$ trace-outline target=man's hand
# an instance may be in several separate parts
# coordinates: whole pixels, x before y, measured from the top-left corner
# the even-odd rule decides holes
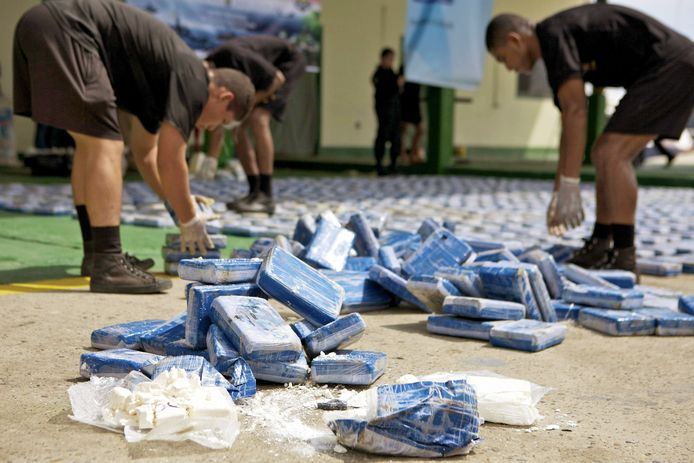
[[[580,179],[560,176],[558,189],[554,191],[547,212],[547,226],[550,234],[557,236],[561,235],[569,230],[579,226],[585,218],[582,204],[580,188]]]
[[[211,207],[216,201],[212,198],[200,195],[191,195],[191,199],[196,207],[196,216],[199,216],[206,222],[219,219],[221,215],[213,213]],[[174,210],[168,201],[165,201],[164,204],[171,217],[176,225],[179,225],[179,221]]]
[[[181,237],[181,252],[187,251],[192,254],[195,254],[197,248],[202,255],[206,255],[207,249],[213,249],[213,244],[206,230],[205,220],[199,213],[190,221],[180,225]]]
[[[198,178],[205,180],[214,180],[217,172],[218,163],[218,159],[214,157],[207,156],[203,161],[198,174]]]

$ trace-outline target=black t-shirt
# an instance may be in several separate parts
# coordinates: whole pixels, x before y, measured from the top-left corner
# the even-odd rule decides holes
[[[375,71],[372,77],[372,82],[375,89],[375,102],[376,106],[384,106],[389,105],[398,100],[399,96],[398,76],[392,69],[388,69],[378,66]]]
[[[405,80],[400,97],[401,102],[404,107],[417,107],[420,103],[420,91],[421,85],[418,83],[406,81]],[[404,76],[404,67],[401,66],[399,73],[399,75]]]
[[[49,0],[46,4],[54,17],[68,34],[88,51],[99,55],[107,69],[115,95],[117,105],[138,117],[147,131],[156,133],[164,121],[171,122],[187,140],[208,98],[208,75],[203,63],[172,29],[149,14],[122,3],[110,0]]]
[[[689,39],[669,28],[651,17],[632,9],[615,5],[592,4],[568,9],[546,19],[535,26],[547,70],[549,82],[556,96],[561,84],[568,79],[577,77],[601,87],[628,87],[638,79],[656,70],[663,64],[681,56],[691,49],[692,43]]]
[[[238,70],[248,76],[253,84],[256,90],[262,91],[268,89],[271,85],[278,70],[273,63],[260,53],[247,47],[247,41],[240,42],[239,39],[232,39],[211,51],[206,60],[214,64],[215,68],[230,68]]]

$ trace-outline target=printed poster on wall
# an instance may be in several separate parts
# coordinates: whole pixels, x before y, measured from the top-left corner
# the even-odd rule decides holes
[[[287,39],[305,53],[308,63],[307,72],[317,72],[319,68],[321,30],[320,25],[320,0],[126,0],[129,4],[148,11],[173,28],[190,47],[202,56],[209,50],[234,37],[248,35],[272,35]]]
[[[481,82],[486,51],[485,42],[485,31],[492,14],[493,0],[408,0],[404,49],[406,80],[434,86],[470,90],[476,89]]]

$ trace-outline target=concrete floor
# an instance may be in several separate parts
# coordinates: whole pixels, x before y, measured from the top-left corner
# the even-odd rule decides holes
[[[545,462],[569,461],[586,462],[694,462],[694,339],[653,337],[611,338],[570,324],[565,343],[540,353],[531,354],[491,347],[488,343],[431,335],[425,329],[426,314],[400,309],[390,309],[364,315],[369,330],[354,348],[386,351],[390,364],[379,384],[391,382],[405,374],[424,374],[440,371],[488,370],[555,388],[538,405],[545,418],[537,431],[527,432],[521,428],[489,424],[480,428],[484,442],[469,456],[454,460],[476,462],[520,461]],[[71,421],[67,388],[82,380],[78,377],[79,355],[89,347],[89,333],[95,328],[118,322],[148,318],[168,318],[184,310],[183,282],[176,278],[173,290],[166,295],[126,296],[92,294],[82,290],[0,296],[1,317],[0,364],[0,461],[104,462],[301,461],[381,461],[385,458],[351,451],[347,453],[320,452],[308,457],[293,451],[293,443],[277,440],[260,427],[250,433],[248,419],[242,418],[242,432],[231,450],[215,451],[190,443],[154,443],[128,444],[121,435]],[[643,283],[678,289],[690,294],[694,292],[694,275],[668,279],[645,278]],[[569,431],[546,431],[541,428],[552,423],[562,426],[572,420],[578,424]],[[264,385],[263,390],[281,387]]]

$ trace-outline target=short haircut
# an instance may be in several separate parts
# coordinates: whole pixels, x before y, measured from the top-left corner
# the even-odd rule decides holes
[[[249,77],[241,72],[237,70],[226,68],[213,69],[213,83],[219,87],[224,87],[235,95],[229,104],[227,109],[234,112],[237,120],[242,121],[249,115],[253,108],[255,97],[255,89]]]
[[[394,55],[395,53],[393,49],[389,47],[386,47],[382,49],[380,54],[381,58],[384,58],[389,55]]]
[[[530,21],[523,17],[515,14],[507,13],[496,15],[489,23],[486,30],[486,46],[489,51],[499,46],[504,45],[507,35],[512,32],[523,34],[529,33],[532,29]]]

